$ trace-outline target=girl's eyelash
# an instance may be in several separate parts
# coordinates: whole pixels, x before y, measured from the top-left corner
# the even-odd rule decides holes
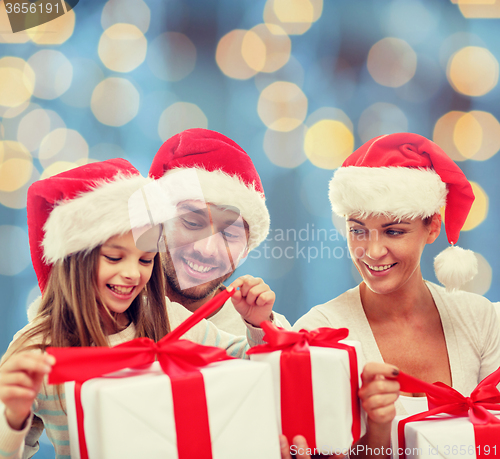
[[[115,262],[120,260],[120,258],[111,257],[106,255],[104,255],[105,257],[106,258],[111,261]]]
[[[151,259],[152,260],[147,260],[141,259],[139,260],[144,264],[150,264],[154,261]]]

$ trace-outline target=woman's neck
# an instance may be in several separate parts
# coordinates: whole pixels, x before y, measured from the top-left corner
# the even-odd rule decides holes
[[[425,314],[429,308],[434,308],[435,306],[432,296],[429,290],[421,276],[416,279],[397,290],[386,294],[374,293],[363,281],[360,285],[360,291],[361,301],[366,315],[369,321],[382,321],[403,319],[411,316],[415,314]]]

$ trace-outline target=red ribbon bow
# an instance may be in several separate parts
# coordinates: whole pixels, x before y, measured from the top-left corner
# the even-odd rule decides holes
[[[357,441],[360,436],[360,408],[358,396],[359,381],[356,351],[353,347],[338,341],[347,338],[349,331],[345,328],[336,329],[324,327],[310,331],[302,330],[298,332],[288,331],[278,327],[269,322],[264,322],[260,325],[265,332],[264,339],[268,344],[256,346],[247,351],[247,354],[267,353],[281,350],[280,362],[281,388],[281,411],[282,431],[290,443],[295,435],[304,435],[310,448],[317,448],[316,442],[311,367],[309,346],[325,347],[345,350],[348,354],[351,380],[351,399],[353,420],[352,431],[353,441]]]
[[[500,410],[500,393],[496,386],[500,381],[500,368],[480,382],[468,398],[464,396],[450,386],[440,382],[430,384],[402,372],[398,376],[401,391],[408,392],[425,392],[428,398],[429,410],[401,420],[398,425],[398,437],[399,447],[402,452],[399,457],[406,459],[404,430],[406,423],[424,420],[434,415],[444,413],[449,414],[455,417],[468,416],[474,427],[474,431],[477,451],[477,457],[484,455],[485,451],[489,452],[491,448],[500,443],[500,420],[487,410]],[[490,447],[485,450],[485,446]]]

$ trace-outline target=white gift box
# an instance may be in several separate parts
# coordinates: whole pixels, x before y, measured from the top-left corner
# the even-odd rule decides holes
[[[99,459],[178,458],[176,427],[174,417],[170,378],[162,372],[159,363],[155,362],[151,367],[143,370],[127,369],[105,377],[92,379],[84,383],[81,390],[81,398],[84,415],[84,427],[89,459]],[[268,365],[236,359],[211,364],[201,369],[205,386],[213,459],[280,459],[279,439],[273,394],[271,371]],[[66,383],[66,395],[71,453],[73,459],[80,459],[74,390],[74,383]],[[193,441],[197,441],[196,432],[193,432]]]
[[[352,430],[353,416],[353,409],[351,399],[351,379],[348,352],[341,349],[311,346],[310,351],[312,380],[313,402],[316,442],[316,446],[320,452],[333,454],[349,448],[353,442]],[[281,432],[281,386],[280,359],[282,351],[276,351],[268,353],[258,353],[249,355],[252,361],[267,362],[272,366],[278,424]],[[359,341],[343,340],[339,342],[354,347],[359,357],[361,347]],[[358,386],[360,383],[361,365],[358,358]],[[361,418],[361,435],[363,435],[365,427],[365,422]],[[293,400],[289,402],[293,405]]]
[[[500,457],[500,444],[496,447],[490,447],[483,445],[476,445],[473,425],[467,416],[461,417],[453,417],[444,413],[422,421],[408,422],[405,426],[405,451],[407,459],[424,459],[428,458],[455,459],[475,459],[479,452],[478,448],[482,448],[483,457]],[[392,455],[395,459],[399,458],[399,454],[404,452],[398,441],[398,423],[409,416],[397,416],[394,420],[392,426]],[[500,418],[499,412],[492,412],[496,417]]]

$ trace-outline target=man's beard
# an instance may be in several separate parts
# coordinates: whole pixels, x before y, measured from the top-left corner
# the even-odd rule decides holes
[[[190,287],[185,289],[181,289],[176,273],[173,261],[168,248],[166,252],[162,257],[162,266],[165,278],[169,288],[178,295],[179,295],[185,298],[187,303],[201,300],[208,297],[219,289],[225,280],[226,280],[233,274],[234,270],[220,277],[196,286]]]

